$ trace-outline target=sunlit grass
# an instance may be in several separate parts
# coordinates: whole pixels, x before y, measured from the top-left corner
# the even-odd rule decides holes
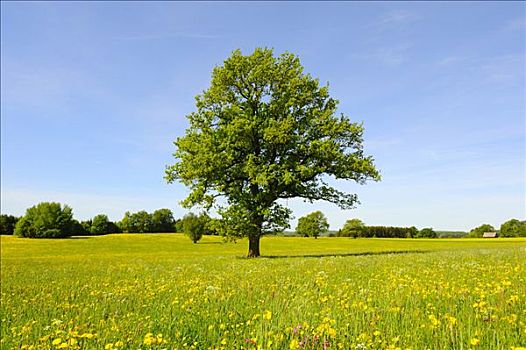
[[[97,237],[56,240],[32,240],[1,236],[1,348],[140,349],[210,349],[427,349],[508,349],[526,345],[526,239],[473,239],[429,240],[322,238],[265,238],[262,242],[263,259],[244,259],[248,242],[224,243],[217,237],[205,237],[196,245],[180,234],[159,234],[137,235],[122,234]]]

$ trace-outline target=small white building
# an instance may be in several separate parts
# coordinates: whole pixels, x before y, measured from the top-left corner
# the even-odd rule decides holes
[[[483,238],[496,238],[498,237],[497,232],[486,232],[483,234]]]

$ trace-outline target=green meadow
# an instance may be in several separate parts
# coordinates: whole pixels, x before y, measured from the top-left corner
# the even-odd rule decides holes
[[[205,236],[197,245],[181,234],[116,234],[104,236],[49,240],[38,240],[1,236],[1,349],[511,349],[526,348],[526,239],[378,239],[267,237],[261,241],[262,258],[246,259],[247,240],[224,243],[219,237]]]

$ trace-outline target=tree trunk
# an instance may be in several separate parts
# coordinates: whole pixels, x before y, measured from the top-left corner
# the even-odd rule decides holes
[[[260,257],[260,238],[262,235],[262,229],[264,217],[261,215],[255,214],[257,215],[252,216],[251,220],[253,228],[252,227],[253,231],[248,234],[249,242],[249,246],[248,257],[251,258]],[[258,191],[251,188],[252,192],[256,193],[255,197]]]
[[[260,255],[260,236],[258,235],[256,236],[250,236],[249,239],[249,244],[248,257],[250,258],[259,257]]]

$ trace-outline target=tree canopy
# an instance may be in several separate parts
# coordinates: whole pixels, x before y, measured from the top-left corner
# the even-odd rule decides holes
[[[437,238],[437,233],[431,228],[424,228],[420,230],[415,237],[418,238]]]
[[[115,223],[114,223],[109,220],[107,215],[103,214],[98,214],[91,220],[91,224],[89,228],[89,233],[96,235],[109,234],[118,232],[118,228]]]
[[[17,223],[15,229],[14,234],[20,237],[37,238],[62,238],[70,236],[74,234],[75,224],[73,217],[72,209],[66,205],[62,206],[60,203],[52,202],[43,202],[27,209],[25,214]]]
[[[0,217],[0,235],[13,235],[15,228],[17,222],[18,222],[19,218],[13,215],[1,214]]]
[[[316,211],[300,218],[299,218],[296,230],[296,233],[303,236],[316,238],[320,235],[328,231],[329,225],[327,220],[324,214],[320,211]]]
[[[500,228],[500,235],[503,237],[526,237],[526,221],[520,221],[516,219],[512,219],[502,224]]]
[[[345,237],[354,237],[352,238],[360,237],[362,236],[362,232],[365,226],[365,225],[360,219],[356,218],[355,219],[351,219],[346,221],[346,222],[342,228],[338,233],[338,236]]]
[[[337,114],[338,101],[330,97],[328,85],[321,86],[319,80],[304,72],[297,56],[286,52],[276,57],[271,49],[258,48],[252,54],[244,56],[239,49],[213,70],[210,87],[196,98],[196,111],[187,116],[190,124],[185,134],[174,142],[176,163],[166,167],[166,178],[168,182],[180,181],[190,189],[190,194],[182,203],[186,208],[198,205],[210,210],[213,204],[223,219],[220,226],[222,235],[249,238],[249,256],[260,256],[259,241],[262,235],[282,230],[289,227],[290,210],[278,203],[279,199],[299,197],[309,201],[323,200],[331,202],[345,209],[353,208],[357,202],[356,194],[345,193],[328,184],[328,178],[354,181],[362,185],[368,180],[379,180],[380,176],[373,163],[373,158],[363,153],[363,124],[349,121],[347,116]],[[224,201],[216,202],[217,197],[223,197]]]
[[[174,232],[175,228],[175,220],[172,213],[170,209],[163,208],[165,209],[158,209],[153,212],[151,216],[152,223],[153,227],[152,228],[153,232]]]
[[[183,232],[191,239],[194,244],[198,242],[202,237],[205,230],[206,222],[203,216],[204,215],[198,216],[192,213],[189,213],[184,216],[182,220],[182,224]]]

